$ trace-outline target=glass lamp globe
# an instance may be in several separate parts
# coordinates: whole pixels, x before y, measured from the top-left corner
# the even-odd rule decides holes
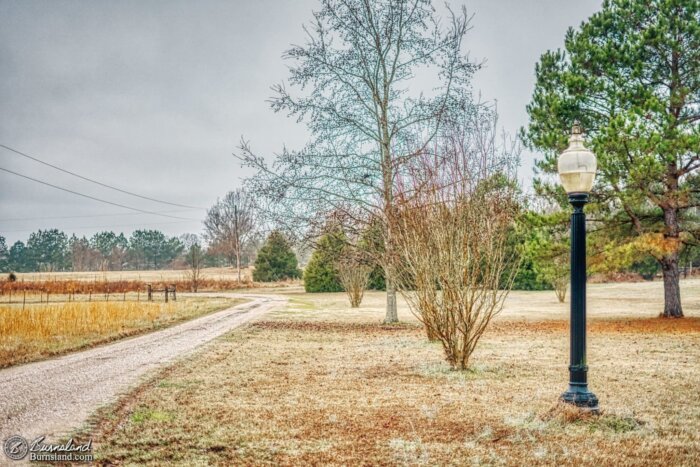
[[[572,129],[572,133],[569,139],[569,146],[566,150],[562,152],[558,159],[558,171],[562,185],[568,194],[583,193],[589,193],[593,185],[597,167],[597,161],[595,155],[583,145],[584,141],[581,128],[579,124],[575,123]]]

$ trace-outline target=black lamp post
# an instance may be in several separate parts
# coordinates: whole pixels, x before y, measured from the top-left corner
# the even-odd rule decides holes
[[[558,158],[558,170],[562,184],[567,193],[574,210],[571,216],[571,266],[570,351],[570,380],[568,390],[562,394],[561,399],[565,402],[598,412],[598,398],[588,390],[587,377],[586,340],[586,232],[584,206],[588,201],[589,193],[593,185],[597,166],[595,155],[584,146],[581,126],[577,122],[573,127],[568,147]]]

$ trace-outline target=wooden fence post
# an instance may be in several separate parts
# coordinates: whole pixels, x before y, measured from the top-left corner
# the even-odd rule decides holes
[[[168,297],[169,289],[167,285],[164,288],[165,303],[168,303]]]
[[[174,284],[173,283],[172,288],[173,301],[176,301],[176,285]]]
[[[152,286],[151,284],[147,284],[147,299],[148,301],[152,301]]]

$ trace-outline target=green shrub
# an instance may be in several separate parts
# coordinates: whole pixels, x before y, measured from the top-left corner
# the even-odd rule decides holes
[[[253,280],[260,282],[271,282],[288,279],[299,278],[301,274],[298,268],[298,261],[289,243],[282,233],[278,231],[273,231],[269,236],[263,246],[258,252],[253,273]]]
[[[384,271],[381,266],[377,265],[371,272],[368,281],[367,290],[371,290],[386,291],[386,284]]]
[[[342,231],[336,230],[324,235],[320,238],[307,266],[304,270],[304,283],[305,291],[310,293],[329,292],[340,292],[344,290],[338,276],[337,264],[342,254],[343,248],[345,245],[345,237]]]
[[[652,281],[656,275],[659,271],[660,267],[658,261],[651,256],[645,256],[644,258],[632,264],[632,265],[629,269],[633,272],[640,274],[645,280]]]

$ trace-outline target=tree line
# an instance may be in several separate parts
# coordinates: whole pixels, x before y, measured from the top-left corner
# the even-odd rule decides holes
[[[241,190],[234,190],[215,202],[206,215],[202,234],[185,234],[178,236],[168,236],[157,230],[144,229],[136,230],[128,237],[123,233],[108,231],[97,232],[90,237],[70,235],[58,229],[41,229],[30,234],[26,242],[18,241],[8,246],[5,237],[0,235],[0,272],[98,271],[151,270],[188,267],[221,266],[237,266],[239,280],[241,280],[241,267],[249,265],[255,257],[261,238],[260,227],[256,220],[254,202]]]
[[[179,236],[169,236],[158,230],[136,230],[129,236],[111,231],[98,232],[90,237],[71,235],[57,229],[41,229],[30,234],[26,242],[19,240],[8,246],[5,237],[0,235],[0,272],[7,272],[106,271],[137,270],[153,270],[189,267],[194,249],[200,252],[198,262],[207,267],[231,265],[231,257],[216,244],[205,248],[202,236],[194,234],[186,234]],[[252,261],[255,249],[248,245],[241,252],[238,263],[246,266]]]
[[[157,230],[136,230],[128,237],[121,233],[106,231],[96,233],[90,237],[73,235],[69,236],[63,231],[56,229],[40,230],[30,234],[26,242],[18,240],[8,248],[5,238],[0,235],[0,270],[18,272],[90,271],[106,271],[160,269],[171,267],[183,254],[185,246],[181,238],[168,236]]]

